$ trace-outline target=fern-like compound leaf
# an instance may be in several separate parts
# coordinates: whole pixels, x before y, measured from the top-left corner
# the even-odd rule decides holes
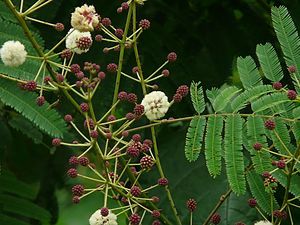
[[[237,112],[242,109],[246,107],[247,105],[263,95],[274,92],[274,90],[271,85],[259,85],[252,88],[247,89],[242,93],[232,100],[231,105],[233,112]]]
[[[282,154],[289,155],[290,150],[290,146],[291,140],[288,128],[287,126],[282,119],[278,118],[276,118],[275,121],[276,125],[274,130],[270,131],[269,132],[274,145],[277,150]]]
[[[262,70],[266,78],[274,82],[280,81],[283,77],[284,76],[280,63],[279,59],[276,52],[274,48],[270,43],[266,43],[265,45],[259,44],[256,48],[256,53]]]
[[[244,57],[246,58],[240,57],[238,57],[237,60],[237,66],[238,72],[240,76],[241,81],[245,89],[247,89],[253,87],[257,85],[262,85],[262,79],[257,68],[256,69],[256,65],[252,57],[248,56]]]
[[[265,95],[255,101],[251,104],[252,108],[252,110],[256,113],[281,105],[283,103],[287,103],[285,106],[285,111],[289,111],[293,109],[292,106],[293,106],[292,101],[288,99],[285,93],[281,93],[274,93],[269,95]],[[279,114],[279,112],[275,110],[276,114]]]
[[[299,91],[300,87],[300,39],[295,25],[286,7],[282,6],[277,7],[272,7],[271,13],[272,17],[273,25],[275,32],[281,46],[287,66],[296,66],[296,72],[292,74],[292,78],[297,91]]]
[[[192,82],[190,88],[190,92],[191,98],[194,108],[198,114],[201,114],[205,109],[205,104],[203,90],[201,86],[201,82],[195,83],[196,82]]]
[[[256,150],[252,147],[255,143],[259,143],[264,147],[262,148],[267,148],[267,140],[265,134],[264,122],[262,118],[260,117],[252,116],[254,117],[248,117],[246,124],[247,129],[247,133],[248,143],[250,147],[248,150],[249,150],[251,155],[252,155],[252,161],[254,165],[255,171],[259,174],[261,174],[266,171],[270,171],[272,169],[270,159],[270,154],[266,151],[262,149],[260,150]]]
[[[205,155],[207,167],[209,172],[211,176],[215,177],[221,173],[221,159],[222,143],[222,139],[223,121],[223,117],[221,116],[213,115],[208,118],[206,131],[205,142]]]
[[[27,92],[20,90],[14,82],[7,80],[0,79],[0,100],[5,104],[10,106],[20,113],[26,118],[32,122],[38,127],[45,132],[52,136],[57,137],[62,137],[66,130],[66,126],[64,121],[57,111],[53,109],[48,109],[49,105],[48,102],[41,106],[39,106],[35,103],[37,96],[35,93]]]
[[[263,180],[260,175],[259,175],[253,171],[247,173],[247,181],[251,192],[253,196],[257,201],[258,204],[262,210],[266,213],[270,215],[272,212],[272,208],[271,201],[273,202],[274,208],[278,208],[278,204],[275,199],[273,195],[273,194],[266,192],[264,185]]]
[[[219,112],[225,109],[226,106],[230,105],[231,101],[231,100],[237,93],[241,91],[241,90],[234,86],[230,86],[225,88],[221,91],[219,93],[216,97],[213,102],[213,107],[215,111],[215,112]]]
[[[292,176],[290,180],[289,192],[293,194],[295,196],[300,196],[300,177],[298,176]],[[288,182],[287,181],[287,175],[281,170],[277,170],[271,175],[276,178],[282,186],[286,188]]]
[[[187,159],[189,162],[196,161],[198,158],[202,147],[203,137],[206,121],[207,120],[203,117],[194,117],[191,121],[187,132],[185,146],[185,155]]]
[[[242,135],[243,119],[237,114],[235,115],[231,115],[226,118],[225,125],[225,134],[224,141],[225,157],[226,171],[229,183],[232,189],[237,195],[241,195],[245,193],[246,189],[246,185],[244,173],[245,166],[244,165],[244,161],[242,149]]]

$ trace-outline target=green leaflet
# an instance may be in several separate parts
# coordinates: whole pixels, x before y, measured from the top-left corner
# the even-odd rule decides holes
[[[257,85],[263,85],[262,80],[258,70],[257,71],[256,65],[254,61],[251,56],[246,56],[245,58],[241,57],[238,57],[237,60],[237,67],[239,75],[240,75],[240,79],[245,89],[253,87]]]
[[[18,88],[16,83],[12,82],[12,81],[0,79],[0,98],[3,103],[12,107],[16,110],[42,130],[52,136],[57,137],[62,137],[64,132],[66,132],[66,126],[64,121],[57,111],[53,109],[48,109],[49,105],[50,104],[46,103],[42,106],[35,105],[35,102],[37,95],[33,93],[23,91]]]
[[[23,117],[19,115],[16,115],[10,120],[8,122],[11,127],[21,132],[34,141],[34,143],[38,144],[42,143],[43,136],[41,132],[29,121]]]
[[[233,112],[236,112],[244,108],[250,103],[263,95],[274,92],[274,90],[271,85],[259,85],[252,88],[246,89],[243,93],[239,94],[236,98],[234,98],[231,104],[231,105]]]
[[[287,153],[291,150],[290,147],[291,139],[289,133],[289,131],[286,125],[282,119],[278,118],[276,118],[275,121],[276,125],[274,130],[270,131],[270,135],[274,145],[277,150],[282,154],[289,155],[289,153]]]
[[[204,99],[203,90],[201,86],[201,82],[195,83],[196,82],[192,82],[190,88],[190,92],[191,98],[194,108],[198,114],[201,114],[205,109],[205,103]]]
[[[208,118],[207,125],[205,140],[205,157],[208,170],[211,176],[215,177],[221,173],[221,160],[222,140],[222,136],[221,136],[223,128],[223,117],[221,116],[213,115]]]
[[[297,67],[296,72],[292,76],[296,90],[299,92],[300,88],[300,75],[299,71],[300,67],[300,39],[295,25],[286,7],[282,6],[277,7],[272,7],[271,13],[272,17],[273,25],[274,29],[282,50],[287,66],[291,66],[293,65]]]
[[[202,117],[194,117],[191,121],[187,132],[185,144],[185,155],[188,161],[190,162],[195,161],[198,159],[202,145],[203,137],[206,121],[206,119]]]
[[[267,147],[267,140],[265,134],[264,122],[262,118],[254,116],[252,117],[248,117],[246,124],[247,128],[247,133],[248,143],[250,147],[250,149],[248,149],[250,152],[252,156],[252,161],[254,165],[255,171],[259,174],[261,174],[266,171],[270,171],[272,169],[271,165],[270,158],[271,157],[269,153],[263,150],[258,151],[253,149],[253,144],[258,143],[256,142],[260,143],[264,146],[262,147]]]
[[[43,222],[43,224],[49,224],[50,220],[50,213],[44,209],[33,203],[27,200],[22,199],[11,195],[5,194],[0,194],[0,201],[3,205],[3,209],[6,211],[17,214],[23,216],[35,219]]]
[[[15,218],[0,213],[0,224],[18,225],[31,225],[28,223]]]
[[[289,192],[293,194],[295,196],[300,196],[300,177],[296,175],[293,175],[290,181],[290,187]],[[281,170],[277,170],[271,175],[273,176],[279,181],[282,186],[286,188],[287,182],[287,175]]]
[[[2,171],[3,174],[0,177],[1,186],[0,187],[0,204],[3,210],[0,219],[1,224],[12,224],[28,225],[22,218],[28,218],[37,220],[46,225],[50,223],[51,216],[49,212],[31,201],[35,200],[36,195],[35,191],[29,186],[27,184],[20,181],[15,178],[14,175],[6,171]]]
[[[252,103],[251,105],[253,112],[257,113],[277,106],[283,106],[280,104],[284,103],[288,103],[286,105],[285,111],[289,111],[292,110],[293,106],[292,101],[288,99],[285,93],[279,92],[280,93],[275,93],[267,95],[265,95],[258,99],[253,102]],[[274,111],[278,113],[275,114],[283,113],[281,112]],[[281,108],[276,108],[279,109]]]
[[[274,207],[272,208],[276,209],[279,208],[278,204],[275,199],[273,195],[274,194],[268,193],[265,190],[263,180],[260,175],[259,175],[253,171],[252,171],[248,173],[247,174],[247,179],[250,190],[253,196],[257,201],[258,204],[262,210],[266,213],[270,215],[272,213],[271,200],[273,201]]]
[[[265,45],[259,44],[256,48],[256,53],[262,70],[266,78],[274,82],[280,81],[283,77],[284,75],[280,64],[279,59],[274,48],[270,43],[266,43]]]
[[[246,189],[246,185],[244,173],[244,168],[245,170],[242,148],[242,133],[243,119],[238,115],[231,115],[226,118],[225,123],[225,135],[224,140],[225,158],[226,170],[229,183],[232,189],[237,195],[241,195],[245,193]]]
[[[226,106],[230,105],[231,101],[231,100],[235,94],[236,95],[241,90],[234,86],[230,86],[223,89],[223,90],[219,92],[215,99],[214,98],[213,104],[212,104],[215,111],[215,112],[219,112],[225,109]]]

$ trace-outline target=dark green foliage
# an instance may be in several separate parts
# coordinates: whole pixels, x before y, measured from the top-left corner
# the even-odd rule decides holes
[[[0,79],[0,97],[1,101],[10,106],[20,113],[29,120],[33,122],[39,128],[50,135],[56,137],[62,137],[64,132],[66,131],[66,126],[64,121],[57,111],[53,109],[48,109],[49,105],[50,104],[46,103],[42,106],[35,105],[35,101],[38,96],[34,93],[24,92],[24,91],[16,87],[16,83],[12,82],[12,81]]]
[[[226,118],[225,123],[225,132],[224,143],[225,157],[226,171],[229,183],[233,191],[238,195],[244,194],[246,190],[246,186],[244,172],[245,167],[244,166],[244,162],[242,150],[242,133],[243,119],[238,115],[231,115]]]
[[[14,225],[15,224],[27,225],[31,224],[23,220],[22,217],[29,218],[37,220],[46,225],[50,223],[50,216],[49,212],[32,202],[36,198],[36,194],[33,189],[26,184],[16,179],[12,174],[5,171],[2,171],[0,178],[0,184],[1,182],[0,191],[0,202],[3,206],[3,211],[1,217],[0,215],[0,220],[1,224],[10,224]],[[11,216],[15,214],[17,216]]]
[[[262,80],[258,70],[257,71],[256,65],[252,57],[248,56],[244,58],[240,57],[238,57],[237,62],[237,66],[240,78],[243,85],[245,89],[251,88],[257,85],[261,85],[262,84]]]
[[[284,6],[280,6],[278,7],[272,7],[272,17],[273,25],[276,35],[281,46],[282,52],[283,52],[287,67],[288,66],[294,66],[297,68],[296,73],[292,74],[292,78],[296,89],[299,90],[300,86],[300,48],[300,39],[295,25],[286,7]]]
[[[185,149],[185,155],[188,161],[195,161],[199,157],[200,151],[202,147],[202,141],[204,133],[205,123],[206,125],[206,119],[203,117],[196,117],[191,120],[188,130],[186,138]]]
[[[279,59],[274,48],[270,43],[266,43],[265,45],[259,44],[256,48],[256,53],[259,60],[260,65],[265,77],[271,81],[276,82],[280,81],[283,77],[283,72],[280,64]]]
[[[276,208],[278,208],[278,205],[273,195],[273,194],[266,192],[264,186],[262,177],[256,173],[252,171],[247,173],[247,181],[251,192],[254,198],[256,199],[259,206],[264,212],[270,215],[272,212],[272,205],[271,200],[273,203],[273,209]]]
[[[205,109],[205,104],[203,92],[201,85],[201,82],[195,83],[196,82],[192,82],[190,88],[191,99],[193,104],[194,108],[198,114],[201,114]]]
[[[222,166],[221,167],[221,162],[222,140],[222,136],[221,136],[223,128],[223,117],[215,115],[208,118],[207,125],[205,140],[205,157],[208,170],[211,176],[215,177],[218,175],[220,175]]]

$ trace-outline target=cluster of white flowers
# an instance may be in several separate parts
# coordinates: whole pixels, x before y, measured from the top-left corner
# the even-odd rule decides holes
[[[264,220],[260,221],[259,221],[254,224],[255,225],[272,225],[272,223],[268,221]]]
[[[74,53],[81,54],[86,52],[90,49],[81,49],[77,47],[77,43],[81,37],[87,37],[91,39],[92,41],[91,33],[89,32],[81,32],[73,28],[69,30],[68,35],[66,39],[66,48],[71,49],[69,50],[76,52]]]
[[[13,67],[16,67],[21,65],[25,62],[27,54],[26,50],[24,45],[18,41],[15,41],[11,40],[5,42],[0,50],[0,55],[1,59],[5,65]]]
[[[146,117],[150,120],[153,120],[158,119],[164,117],[168,110],[170,106],[170,104],[168,101],[168,99],[164,92],[158,91],[154,91],[144,96],[142,101],[141,103],[144,107]]]
[[[101,215],[101,211],[100,209],[91,215],[91,216],[89,220],[90,225],[118,225],[117,220],[117,216],[109,210],[109,214],[106,216],[105,217]]]
[[[89,31],[93,31],[95,27],[99,24],[99,17],[95,10],[95,7],[93,6],[89,6],[86,4],[83,5],[83,6],[75,8],[75,12],[72,13],[71,20],[71,24],[73,28],[79,31],[84,32]]]

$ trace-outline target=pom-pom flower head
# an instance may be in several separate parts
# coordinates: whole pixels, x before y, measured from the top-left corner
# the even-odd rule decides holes
[[[66,48],[67,48],[74,52],[78,54],[81,54],[86,52],[90,49],[89,48],[85,48],[83,49],[78,47],[78,44],[80,40],[82,40],[83,37],[86,38],[90,39],[92,41],[91,33],[89,32],[81,32],[77,30],[73,29],[70,29],[68,33],[68,35],[66,39]]]
[[[3,62],[6,66],[15,67],[17,67],[21,65],[25,62],[27,54],[25,47],[21,42],[17,41],[10,40],[10,41],[5,42],[0,50],[0,56]]]
[[[147,118],[150,120],[160,119],[160,118],[164,117],[168,110],[170,106],[170,104],[168,101],[168,99],[164,92],[158,91],[153,91],[145,96],[141,103],[144,107],[144,111]]]
[[[80,7],[76,7],[75,12],[72,13],[71,19],[71,23],[72,27],[81,32],[93,31],[95,27],[99,24],[99,17],[95,10],[94,6],[89,6],[86,4],[84,4],[84,5]]]
[[[118,225],[117,220],[117,216],[113,213],[110,210],[107,216],[102,216],[101,211],[101,209],[100,209],[93,213],[89,219],[89,224],[92,225]]]

